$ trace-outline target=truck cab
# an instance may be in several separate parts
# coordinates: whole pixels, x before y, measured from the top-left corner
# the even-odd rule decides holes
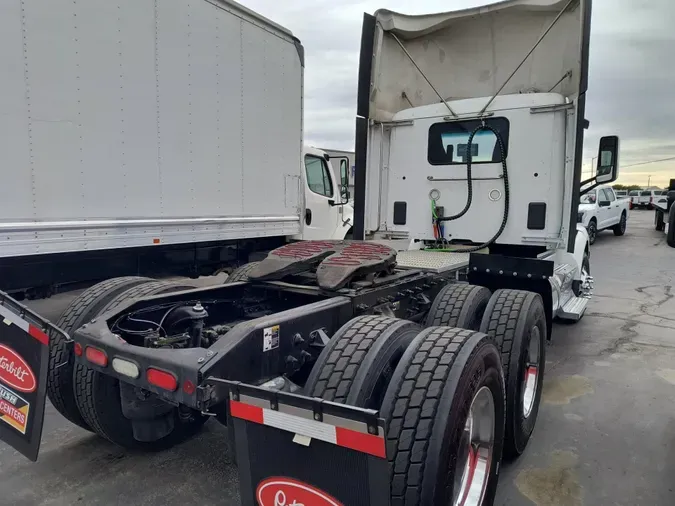
[[[299,239],[308,240],[335,239],[345,239],[350,235],[353,224],[353,208],[341,190],[341,182],[336,179],[330,157],[325,151],[307,146],[303,150],[302,164],[303,162],[304,210],[304,218],[303,231]]]
[[[590,2],[571,3],[565,0],[532,0],[526,4],[507,2],[453,12],[411,16],[382,9],[364,20],[361,62],[359,80],[356,143],[355,237],[381,240],[409,253],[399,254],[399,264],[409,261],[409,267],[450,261],[459,254],[485,252],[469,275],[470,282],[492,287],[509,270],[500,266],[506,260],[514,266],[512,283],[519,289],[534,290],[550,302],[553,316],[580,319],[588,302],[577,298],[589,294],[581,288],[591,282],[589,238],[584,227],[577,223],[577,208],[580,196],[598,185],[612,183],[618,175],[619,138],[612,136],[600,139],[596,176],[586,181],[581,180],[584,130],[590,125],[585,117],[590,23]],[[550,287],[537,272],[538,262],[552,262],[554,269]]]

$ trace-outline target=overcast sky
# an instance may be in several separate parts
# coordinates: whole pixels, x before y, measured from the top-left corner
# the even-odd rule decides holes
[[[598,137],[617,133],[621,139],[621,166],[675,156],[675,31],[672,24],[675,17],[675,0],[593,0],[590,76],[586,116],[592,124],[585,141],[585,170],[590,171],[591,158],[596,154]],[[305,142],[319,147],[353,150],[357,76],[362,13],[384,8],[411,14],[416,14],[452,10],[491,3],[478,0],[238,0],[243,4],[290,29],[303,43],[306,53],[305,86]],[[652,185],[665,186],[671,176],[675,179],[675,160],[626,168],[621,171],[620,183],[646,185],[651,174]]]

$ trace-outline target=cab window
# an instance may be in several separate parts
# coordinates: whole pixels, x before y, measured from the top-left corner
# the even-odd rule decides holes
[[[333,197],[333,186],[325,159],[314,156],[308,155],[305,158],[305,163],[307,183],[310,190],[315,193],[329,198]]]
[[[471,132],[481,125],[481,120],[468,120],[437,123],[430,126],[428,140],[428,162],[432,165],[465,165],[470,155],[473,164],[496,163],[502,162],[502,153],[494,133],[490,130],[480,130],[474,136],[470,147],[468,143]],[[505,118],[489,118],[485,120],[485,124],[493,128],[499,133],[504,145],[504,158],[508,156],[509,121]]]

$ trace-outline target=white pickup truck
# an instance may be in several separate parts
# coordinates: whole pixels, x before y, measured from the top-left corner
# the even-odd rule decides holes
[[[661,190],[641,190],[635,192],[635,196],[631,191],[631,202],[632,208],[640,208],[652,210],[654,208],[654,204],[658,199],[664,192]]]
[[[594,244],[598,232],[611,228],[616,236],[621,236],[625,234],[630,204],[629,198],[618,198],[612,188],[608,186],[598,186],[597,188],[582,196],[578,210],[578,217],[577,221],[585,226],[588,232],[590,244]]]

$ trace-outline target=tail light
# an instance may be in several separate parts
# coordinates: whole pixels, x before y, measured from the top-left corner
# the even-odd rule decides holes
[[[83,351],[82,346],[81,344],[76,342],[74,345],[74,352],[76,356],[80,357],[83,355]]]
[[[92,363],[101,367],[106,367],[108,363],[108,358],[104,351],[90,346],[87,346],[85,350],[85,356],[88,361]]]
[[[653,202],[653,197],[650,197],[649,201],[651,205]]]
[[[152,368],[148,368],[146,372],[146,379],[150,384],[162,389],[173,392],[178,388],[178,384],[176,376],[171,373],[157,369]]]
[[[133,362],[118,357],[114,357],[112,361],[112,367],[116,372],[120,374],[128,377],[134,379],[138,378],[140,375],[140,371],[137,365]]]

